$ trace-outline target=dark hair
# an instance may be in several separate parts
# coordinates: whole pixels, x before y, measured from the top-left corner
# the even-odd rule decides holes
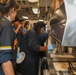
[[[34,29],[37,33],[41,28],[45,27],[46,24],[43,22],[37,22],[35,25]]]
[[[16,9],[20,8],[19,7],[15,0],[1,0],[0,3],[0,12],[3,14],[7,14],[8,13],[10,9],[14,7]]]
[[[29,21],[26,21],[24,26],[29,25]]]
[[[34,27],[36,24],[37,23],[33,23]]]
[[[19,17],[18,19],[17,16],[13,22],[15,22],[19,21]]]
[[[19,19],[20,23],[26,20],[24,19],[20,19],[20,21]]]

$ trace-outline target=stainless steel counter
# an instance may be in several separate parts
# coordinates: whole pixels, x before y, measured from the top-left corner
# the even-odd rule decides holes
[[[47,58],[47,61],[48,61],[48,66],[49,66],[49,75],[76,75],[76,57],[75,54],[62,54],[62,55],[61,54],[53,54],[53,53],[50,53]],[[70,63],[72,64],[72,67],[71,66]],[[71,62],[69,63],[69,62]],[[46,75],[47,75],[47,74]]]

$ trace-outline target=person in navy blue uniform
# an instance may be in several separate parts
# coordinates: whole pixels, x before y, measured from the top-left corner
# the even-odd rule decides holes
[[[19,18],[15,18],[14,22],[13,20],[14,27],[13,25],[13,29],[17,36],[18,43],[18,47],[20,47],[21,43],[22,35],[22,28]]]
[[[16,34],[18,42],[18,46],[17,47],[18,49],[18,47],[21,48],[21,42],[24,34],[23,30],[25,29],[23,29],[24,25],[24,21],[26,20],[22,19],[19,19],[17,16],[13,22],[13,29]],[[22,71],[22,67],[21,69],[22,65],[21,67],[22,63],[18,64],[16,63],[17,53],[17,49],[15,51],[14,49],[12,54],[13,56],[13,62],[15,73],[18,74],[19,73],[20,75]],[[21,53],[21,50],[20,51]]]
[[[16,39],[15,34],[12,27],[12,21],[14,20],[17,13],[16,10],[18,7],[17,3],[13,0],[0,0],[0,11],[1,15],[0,22],[0,75],[15,75],[14,72],[13,67],[11,62],[12,56],[13,42],[15,39]]]
[[[37,23],[36,24],[34,30],[29,30],[23,38],[21,50],[23,50],[24,51],[26,55],[25,59],[23,63],[23,70],[22,75],[39,75],[36,73],[38,73],[37,69],[38,71],[39,56],[39,52],[41,51],[45,51],[45,52],[51,49],[46,46],[40,46],[38,43],[38,41],[37,36],[44,33],[44,23],[43,22],[39,22]],[[37,63],[37,61],[38,61],[38,62]]]
[[[42,22],[40,22],[36,25],[35,30],[37,31],[42,31],[42,34],[37,34],[37,41],[40,46],[44,46],[44,42],[48,39],[48,33],[46,33],[45,28],[46,28],[46,24]],[[39,64],[40,57],[42,60],[42,57],[46,57],[46,51],[40,51],[36,58],[35,57],[36,62],[36,65],[38,68],[37,64],[38,66]],[[37,75],[38,73],[38,69],[37,67],[36,70]],[[41,30],[40,29],[40,25],[42,27]],[[42,75],[42,74],[41,73],[41,75]]]
[[[21,41],[21,37],[22,37],[21,33],[22,33],[20,21],[18,17],[17,16],[13,22],[13,29],[17,37],[18,44],[16,45],[19,47],[20,47]],[[17,57],[17,48],[16,46],[15,50],[12,51],[12,63],[16,74],[17,69],[17,65],[16,61]]]

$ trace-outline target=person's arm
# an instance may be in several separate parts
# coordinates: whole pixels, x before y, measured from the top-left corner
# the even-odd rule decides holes
[[[48,50],[47,46],[40,46],[40,50],[38,51],[47,51]]]
[[[37,37],[35,32],[31,31],[28,33],[28,44],[31,50],[33,50],[35,52],[43,51],[47,51],[47,47],[45,46],[40,46],[37,41]]]
[[[21,26],[21,24],[19,24],[16,30],[13,31],[17,34]]]
[[[14,72],[12,64],[12,63],[9,59],[9,61],[2,63],[2,68],[4,72],[4,75],[15,75]]]
[[[37,37],[35,33],[35,32],[30,31],[28,34],[28,44],[29,48],[35,52],[44,51],[52,51],[54,49],[55,45],[56,44],[52,44],[48,46],[40,46],[37,41]]]
[[[25,35],[27,31],[23,26],[22,29],[22,34]]]
[[[13,50],[15,50],[17,46],[18,42],[17,38],[16,40],[15,38],[14,43]]]
[[[6,53],[2,55],[4,56],[0,58],[2,59],[0,61],[2,61],[1,67],[2,67],[4,74],[5,75],[15,75],[14,72],[12,64],[10,60],[11,60],[11,56],[12,56],[10,53],[11,49],[12,51],[12,47],[13,39],[12,41],[13,37],[12,38],[13,34],[13,31],[12,33],[13,30],[11,32],[11,29],[7,23],[3,28],[0,36],[0,50],[3,50],[3,53]],[[9,57],[8,58],[5,56],[9,55]],[[4,52],[7,51],[9,52]]]

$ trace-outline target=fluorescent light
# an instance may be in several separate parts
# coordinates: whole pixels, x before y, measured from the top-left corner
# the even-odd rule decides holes
[[[38,14],[39,12],[38,13],[38,8],[32,8],[32,10],[34,14]]]
[[[22,16],[22,18],[27,19],[29,18],[26,16]]]
[[[38,2],[40,0],[27,0],[30,2]]]
[[[39,21],[43,22],[42,18],[41,20],[40,18]]]

